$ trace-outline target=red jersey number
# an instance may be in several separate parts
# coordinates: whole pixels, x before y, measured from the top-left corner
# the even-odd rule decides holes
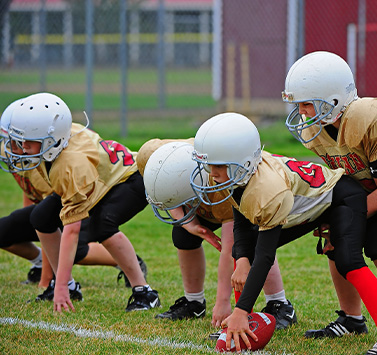
[[[134,160],[132,154],[128,151],[126,147],[115,141],[110,140],[104,141],[104,140],[100,142],[100,143],[103,148],[107,153],[109,156],[111,163],[114,164],[118,163],[119,159],[118,153],[122,153],[123,157],[123,166],[128,166],[133,165],[135,161]]]
[[[321,167],[310,162],[291,160],[285,163],[290,169],[292,171],[298,174],[302,180],[306,181],[312,188],[318,188],[322,186],[325,182],[325,178]]]

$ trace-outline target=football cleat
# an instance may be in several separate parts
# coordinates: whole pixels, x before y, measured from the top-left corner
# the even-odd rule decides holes
[[[139,263],[139,265],[143,273],[145,279],[146,281],[147,275],[147,266],[143,259],[140,256],[136,255]],[[124,277],[125,285],[127,288],[131,288],[131,285],[127,277],[123,271],[120,271],[117,278],[117,282],[119,283],[119,281]]]
[[[39,295],[35,298],[35,301],[52,301],[54,297],[54,287],[55,279],[51,280],[49,285],[43,293]]]
[[[50,284],[44,292],[36,297],[35,301],[39,302],[40,301],[52,301],[54,297],[54,288],[55,280],[51,280]],[[75,283],[75,288],[76,289],[72,290],[69,289],[70,299],[72,300],[76,300],[80,301],[83,299],[81,291],[81,287],[80,283],[76,282]]]
[[[328,324],[325,328],[317,330],[309,330],[305,332],[305,338],[322,338],[326,337],[330,338],[341,337],[346,334],[355,333],[353,334],[358,334],[369,333],[365,322],[366,321],[365,317],[361,320],[346,316],[345,312],[341,310],[342,311],[335,311],[339,316],[335,321]],[[374,354],[373,352],[369,354]],[[372,351],[373,349],[369,350]]]
[[[83,299],[82,293],[81,290],[81,286],[79,282],[75,282],[75,289],[73,290],[69,289],[70,299],[73,300],[82,301]]]
[[[26,284],[33,283],[37,283],[40,281],[41,277],[42,268],[40,267],[32,266],[34,267],[31,267],[27,275],[27,280],[26,280],[21,283]]]
[[[147,310],[161,306],[159,298],[157,290],[148,291],[148,287],[144,286],[136,286],[132,288],[132,294],[129,299],[126,309],[125,308],[126,312],[141,310]]]
[[[297,319],[295,311],[290,301],[288,299],[288,304],[277,300],[270,300],[267,304],[260,312],[271,314],[275,317],[276,321],[275,329],[278,330],[285,329],[290,326],[297,322]]]
[[[365,354],[366,355],[377,355],[377,342],[373,347],[373,348],[368,350]]]
[[[188,301],[186,297],[181,297],[175,301],[174,305],[171,306],[168,311],[160,314],[156,315],[155,319],[156,318],[175,320],[185,319],[192,318],[201,318],[205,316],[206,310],[206,300],[202,303],[197,301]]]

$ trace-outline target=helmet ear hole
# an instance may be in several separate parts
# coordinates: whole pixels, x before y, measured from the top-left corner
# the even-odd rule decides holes
[[[336,99],[333,100],[333,105],[336,107],[338,105],[339,101]]]

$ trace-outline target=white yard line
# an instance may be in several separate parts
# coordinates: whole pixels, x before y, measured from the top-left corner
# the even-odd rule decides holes
[[[214,350],[215,349],[205,345],[198,345],[188,341],[186,342],[176,342],[164,338],[158,337],[151,339],[145,339],[125,334],[118,334],[112,331],[107,331],[89,330],[75,325],[57,324],[49,323],[41,321],[35,322],[17,318],[4,317],[0,319],[0,325],[21,325],[27,328],[34,328],[46,331],[69,333],[79,337],[85,338],[106,339],[110,339],[121,342],[129,342],[154,346],[168,347],[174,349],[182,349],[187,348],[193,350],[200,350],[212,352],[218,354],[220,354]],[[255,355],[267,355],[272,354],[269,352],[262,351],[258,352],[254,352]],[[289,355],[284,353],[283,355]]]

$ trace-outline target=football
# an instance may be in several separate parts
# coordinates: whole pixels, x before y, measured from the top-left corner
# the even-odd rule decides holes
[[[257,312],[255,313],[251,313],[248,315],[249,327],[255,334],[258,338],[258,342],[256,342],[248,335],[249,340],[251,345],[251,350],[254,351],[262,349],[267,345],[271,338],[274,332],[276,322],[275,318],[271,315],[266,313],[261,313]],[[227,352],[226,343],[227,327],[221,333],[217,341],[216,345],[215,350],[219,352]],[[241,350],[248,350],[243,340],[240,337],[240,342]],[[235,344],[233,338],[231,341],[231,352],[236,352]]]

